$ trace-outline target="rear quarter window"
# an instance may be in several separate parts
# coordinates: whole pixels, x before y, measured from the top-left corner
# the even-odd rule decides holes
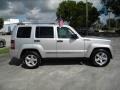
[[[30,38],[31,34],[31,29],[33,28],[29,27],[19,27],[17,33],[17,38]]]

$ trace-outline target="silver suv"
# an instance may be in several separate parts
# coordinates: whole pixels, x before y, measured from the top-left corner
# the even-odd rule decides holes
[[[64,25],[64,26],[60,28],[58,25],[54,24],[26,24],[22,25],[18,25],[15,29],[12,34],[11,41],[11,53],[12,57],[18,58],[18,60],[22,60],[22,64],[27,67],[30,68],[35,68],[37,67],[42,63],[40,62],[46,58],[89,58],[93,65],[101,67],[108,65],[109,62],[112,57],[111,46],[111,41],[109,40],[97,38],[90,38],[82,37],[71,27],[67,25]]]

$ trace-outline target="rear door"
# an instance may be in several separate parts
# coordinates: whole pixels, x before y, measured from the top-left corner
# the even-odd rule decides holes
[[[32,30],[32,27],[30,26],[22,26],[18,27],[18,29],[16,33],[18,33],[14,35],[16,35],[15,42],[15,50],[17,51],[21,50],[20,49],[23,45],[24,44],[31,44],[32,42],[32,37],[31,36],[32,32],[31,34]]]
[[[35,35],[34,43],[39,44],[41,45],[45,54],[45,57],[49,58],[52,57],[56,57],[56,39],[54,38],[55,36],[54,31],[54,27],[52,26],[36,26],[35,31],[36,32]]]

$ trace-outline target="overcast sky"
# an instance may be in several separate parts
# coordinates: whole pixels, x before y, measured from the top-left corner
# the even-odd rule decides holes
[[[39,20],[43,21],[41,20],[48,21],[55,21],[56,19],[56,10],[60,2],[64,0],[0,0],[0,17],[9,18],[19,18],[24,19],[26,18],[30,20]],[[88,1],[93,3],[93,7],[94,6],[99,10],[102,6],[100,2],[100,0],[88,0]],[[73,0],[76,1],[82,1],[80,0]],[[81,0],[85,2],[87,0]]]

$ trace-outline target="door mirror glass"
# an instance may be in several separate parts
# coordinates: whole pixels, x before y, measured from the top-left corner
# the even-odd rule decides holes
[[[76,34],[72,34],[71,37],[71,39],[78,39],[78,36]]]

